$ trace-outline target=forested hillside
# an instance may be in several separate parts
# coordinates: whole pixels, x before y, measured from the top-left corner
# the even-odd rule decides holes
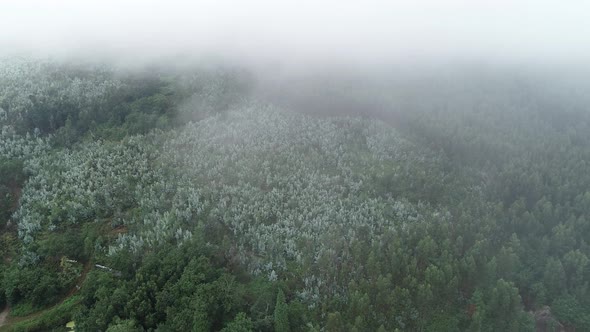
[[[75,321],[77,331],[554,331],[590,331],[590,85],[584,79],[508,69],[462,70],[426,73],[388,73],[360,80],[335,77],[268,85],[247,70],[220,66],[174,69],[160,65],[134,70],[113,66],[10,58],[0,61],[0,305],[11,310],[3,331],[62,331],[68,321]]]

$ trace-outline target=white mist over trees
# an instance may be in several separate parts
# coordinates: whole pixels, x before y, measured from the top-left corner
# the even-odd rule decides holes
[[[574,61],[583,63],[590,53],[589,26],[585,15],[590,9],[589,5],[579,1],[566,4],[556,1],[472,1],[456,0],[444,1],[422,0],[408,2],[396,1],[293,1],[271,1],[257,0],[246,3],[231,0],[189,2],[177,0],[86,1],[62,0],[56,1],[27,0],[4,2],[0,8],[0,48],[3,54],[27,53],[45,56],[49,55],[68,58],[74,56],[91,57],[104,56],[133,63],[142,60],[182,55],[192,58],[214,56],[242,63],[280,62],[291,65],[340,64],[368,66],[393,62],[424,61],[428,62],[473,61],[555,63]]]
[[[178,1],[88,1],[28,1],[0,4],[0,295],[0,307],[7,307],[8,319],[0,323],[0,331],[60,331],[68,321],[82,331],[500,331],[590,330],[590,172],[590,88],[585,4],[559,5],[553,2],[461,1],[400,3],[335,1],[263,2],[204,1],[191,5]]]

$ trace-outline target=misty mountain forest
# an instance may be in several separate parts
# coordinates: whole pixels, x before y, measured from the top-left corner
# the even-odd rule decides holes
[[[0,61],[0,304],[0,331],[64,331],[66,327],[80,331],[327,331],[590,331],[590,82],[582,72],[562,73],[503,66],[387,69],[374,74],[319,72],[281,77],[229,65],[178,66],[148,65],[137,69],[111,64],[8,57]]]

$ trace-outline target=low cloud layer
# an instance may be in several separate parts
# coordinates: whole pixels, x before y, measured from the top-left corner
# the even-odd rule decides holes
[[[166,1],[79,1],[7,0],[0,4],[0,54],[30,54],[38,56],[113,56],[134,60],[173,56],[216,57],[247,61],[326,62],[331,63],[375,64],[417,60],[440,61],[482,60],[489,61],[527,61],[540,63],[582,61],[590,55],[590,24],[587,19],[590,4],[580,1],[514,1],[502,0],[335,1],[288,0],[284,1],[244,1],[208,0],[191,2],[178,0]]]

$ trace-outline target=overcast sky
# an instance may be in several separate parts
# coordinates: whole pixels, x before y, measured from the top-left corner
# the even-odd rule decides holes
[[[36,56],[57,55],[114,55],[131,59],[173,55],[224,56],[229,58],[299,61],[323,61],[373,63],[419,59],[481,59],[493,61],[509,60],[542,62],[561,61],[582,61],[590,56],[590,1],[585,1],[431,0],[385,1],[314,0],[236,1],[215,0],[207,1],[131,1],[1,0],[0,5],[0,54],[27,52]]]

